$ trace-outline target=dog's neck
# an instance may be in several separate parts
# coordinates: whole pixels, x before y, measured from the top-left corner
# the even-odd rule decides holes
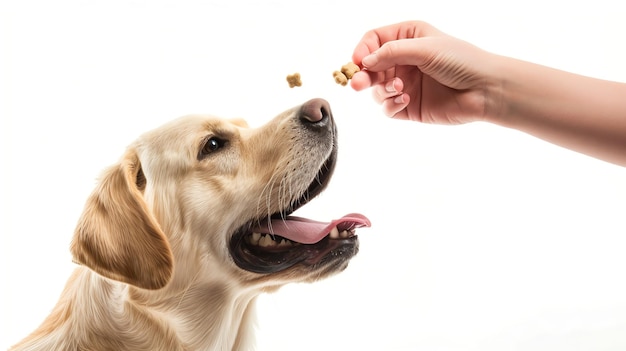
[[[250,342],[254,342],[255,312],[255,303],[258,292],[247,292],[243,293],[224,283],[208,282],[198,282],[182,289],[172,286],[165,287],[162,291],[154,292],[130,288],[129,293],[130,300],[146,308],[147,313],[161,314],[164,318],[176,332],[178,337],[187,350],[221,350],[226,345],[232,345],[225,350],[245,350],[250,348]]]
[[[69,280],[61,299],[45,322],[27,338],[15,346],[17,350],[82,349],[102,350],[106,349],[170,351],[179,350],[249,350],[253,343],[255,294],[234,294],[228,285],[192,285],[184,291],[175,291],[165,288],[155,291],[140,290],[102,277],[85,267],[79,267]],[[102,335],[116,335],[115,341]]]

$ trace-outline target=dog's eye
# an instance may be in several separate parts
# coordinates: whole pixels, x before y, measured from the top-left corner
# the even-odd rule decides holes
[[[224,146],[226,142],[225,140],[220,139],[216,137],[211,137],[206,140],[206,141],[200,152],[199,158],[200,157],[201,158],[218,150]]]

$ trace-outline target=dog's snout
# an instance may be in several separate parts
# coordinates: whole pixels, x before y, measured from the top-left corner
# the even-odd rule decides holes
[[[325,100],[320,98],[316,98],[308,101],[301,106],[299,118],[302,122],[312,124],[317,124],[323,122],[327,120],[331,117],[330,104]]]

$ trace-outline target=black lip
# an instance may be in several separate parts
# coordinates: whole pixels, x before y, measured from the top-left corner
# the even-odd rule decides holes
[[[260,250],[256,247],[249,245],[243,239],[244,235],[240,235],[238,239],[231,243],[231,250],[234,261],[239,267],[251,272],[264,274],[280,272],[298,264],[304,264],[308,266],[322,266],[338,257],[349,258],[355,255],[358,251],[358,237],[354,236],[343,239],[331,239],[327,237],[315,244],[299,244],[287,250],[278,252],[264,251]]]

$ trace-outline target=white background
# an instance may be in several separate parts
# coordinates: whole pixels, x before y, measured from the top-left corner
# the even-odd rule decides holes
[[[360,231],[361,251],[343,274],[313,285],[292,285],[260,299],[258,345],[263,350],[625,350],[626,341],[626,169],[568,151],[516,131],[479,123],[453,127],[425,125],[386,119],[368,91],[358,93],[334,83],[331,73],[350,60],[353,48],[366,30],[399,21],[419,18],[490,51],[604,79],[626,81],[626,12],[617,2],[481,1],[365,1],[358,3],[319,0],[308,4],[295,1],[244,2],[240,1],[0,1],[0,288],[0,349],[5,349],[38,326],[54,305],[73,267],[68,248],[76,221],[101,169],[116,161],[126,146],[138,135],[173,118],[193,112],[243,118],[258,126],[281,111],[317,96],[329,100],[340,131],[340,158],[334,181],[322,196],[297,214],[318,219],[331,219],[353,211],[368,214],[374,226]],[[297,71],[302,74],[304,87],[289,89],[284,76]]]

